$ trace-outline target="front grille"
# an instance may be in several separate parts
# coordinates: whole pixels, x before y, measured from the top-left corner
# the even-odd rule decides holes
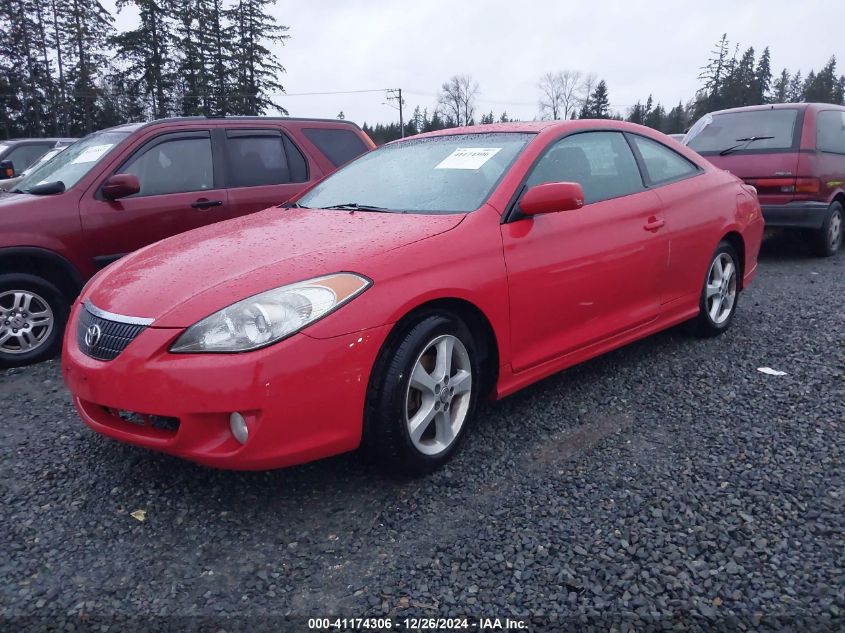
[[[114,359],[146,328],[148,324],[130,323],[109,319],[93,314],[87,302],[80,313],[77,329],[77,342],[80,349],[83,353],[92,358],[103,361],[109,361]]]

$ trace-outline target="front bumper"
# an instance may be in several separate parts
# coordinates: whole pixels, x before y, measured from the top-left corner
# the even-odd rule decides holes
[[[183,330],[147,327],[114,361],[98,361],[80,352],[75,336],[66,335],[61,370],[83,422],[99,433],[127,443],[157,450],[213,467],[243,470],[262,470],[298,464],[353,450],[360,444],[367,386],[372,366],[390,327],[383,326],[329,339],[316,339],[301,333],[270,347],[242,354],[172,354],[167,351]],[[163,428],[126,421],[118,411],[177,420],[175,428]],[[243,414],[249,427],[249,438],[243,446],[234,439],[229,428],[229,415],[235,411]],[[69,322],[69,333],[75,332],[80,306],[77,302]]]
[[[767,228],[788,228],[821,229],[829,206],[826,202],[804,201],[795,201],[783,204],[765,204],[761,205]]]

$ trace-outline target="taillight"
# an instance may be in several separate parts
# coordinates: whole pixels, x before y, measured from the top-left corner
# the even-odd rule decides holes
[[[819,179],[815,178],[796,178],[795,191],[797,193],[819,193],[821,188]]]
[[[747,179],[745,183],[765,192],[769,192],[776,191],[782,193],[819,193],[820,189],[820,181],[815,178],[759,178],[757,179]]]

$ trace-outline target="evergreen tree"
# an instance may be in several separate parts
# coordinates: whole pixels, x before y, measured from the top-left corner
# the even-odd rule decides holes
[[[583,105],[579,118],[585,118],[604,119],[611,118],[609,106],[609,98],[607,86],[605,80],[600,80]]]
[[[762,104],[767,102],[772,83],[772,79],[769,47],[766,47],[759,59],[754,76],[752,95],[752,102],[755,104]]]
[[[107,44],[113,29],[113,18],[98,0],[63,0],[57,4],[59,32],[58,45],[67,61],[67,70],[65,76],[69,92],[68,127],[71,134],[78,135],[86,134],[102,127],[100,107],[101,92],[97,84],[98,74],[108,67]]]
[[[137,8],[139,16],[139,24],[137,28],[119,34],[111,38],[111,43],[115,48],[115,58],[123,64],[121,82],[132,87],[143,96],[150,105],[150,113],[153,118],[163,118],[171,115],[174,111],[173,97],[176,85],[175,38],[171,8],[165,3],[169,0],[117,0],[118,11],[129,5],[133,5]]]
[[[804,86],[802,73],[799,69],[790,81],[788,92],[788,102],[795,103],[803,101],[804,91]]]
[[[270,95],[285,92],[278,78],[286,70],[268,47],[275,43],[283,43],[289,38],[287,26],[279,25],[268,10],[277,0],[237,0],[234,6],[223,14],[231,25],[234,46],[229,45],[234,78],[232,88],[233,94],[229,108],[233,113],[248,115],[262,115],[270,108],[275,108],[287,115],[286,110],[274,102]]]
[[[775,103],[784,103],[788,101],[789,95],[790,73],[785,67],[774,82],[772,89],[771,95],[768,101]]]
[[[832,56],[824,67],[816,74],[811,71],[805,83],[804,94],[804,100],[808,102],[838,103],[842,100],[837,98],[836,92],[838,85],[838,79],[836,76],[836,61],[835,56]]]

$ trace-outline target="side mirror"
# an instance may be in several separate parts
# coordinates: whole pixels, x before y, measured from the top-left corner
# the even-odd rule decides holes
[[[584,193],[580,184],[572,182],[553,182],[534,186],[527,190],[519,202],[519,207],[523,214],[528,216],[580,209],[584,204]]]
[[[12,161],[7,160],[0,162],[0,179],[9,179],[15,177],[15,171],[14,166]]]
[[[132,174],[115,174],[106,180],[102,188],[103,196],[108,200],[115,200],[133,195],[140,192],[141,189],[138,177]]]

